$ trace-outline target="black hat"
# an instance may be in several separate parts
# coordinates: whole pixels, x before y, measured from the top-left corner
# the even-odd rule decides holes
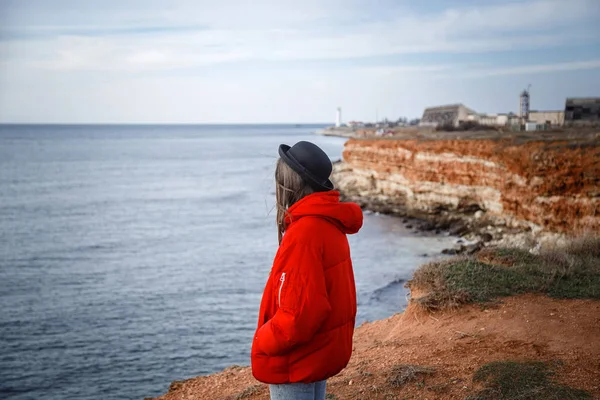
[[[300,141],[291,147],[282,143],[279,148],[279,154],[282,160],[305,180],[315,191],[327,191],[335,189],[333,183],[329,180],[332,170],[332,164],[325,152],[316,145],[312,143],[304,141]]]

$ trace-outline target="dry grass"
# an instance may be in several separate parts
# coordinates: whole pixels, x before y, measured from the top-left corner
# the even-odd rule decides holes
[[[235,400],[240,400],[248,398],[256,394],[260,393],[263,387],[263,385],[253,385],[248,387],[233,398]]]
[[[465,400],[534,400],[538,399],[557,400],[584,400],[591,399],[591,395],[585,391],[558,384],[552,381],[556,369],[560,364],[554,363],[532,362],[521,362],[501,361],[487,364],[478,369],[472,380],[483,384],[483,389],[472,395],[468,396]]]
[[[543,293],[556,298],[585,298],[600,299],[600,237],[585,237],[574,240],[564,247],[541,249],[540,254],[535,255],[523,250],[502,248],[488,249],[473,257],[460,257],[424,265],[416,271],[412,280],[407,283],[408,287],[428,293],[424,296],[413,300],[418,304],[431,310],[457,307],[462,304],[492,301],[500,297],[526,293]]]
[[[435,370],[430,367],[426,367],[415,365],[402,364],[400,365],[396,365],[393,367],[389,377],[388,376],[387,382],[392,386],[397,388],[402,386],[410,382],[415,381],[420,378],[424,378],[426,375],[430,375],[434,374]]]
[[[572,271],[586,270],[591,271],[598,267],[598,261],[600,258],[600,236],[584,236],[570,242],[561,248],[551,247],[542,248],[540,255],[545,260],[546,264],[557,269],[562,269],[567,276]]]

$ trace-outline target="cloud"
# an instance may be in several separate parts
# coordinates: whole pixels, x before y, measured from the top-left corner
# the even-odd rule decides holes
[[[493,111],[495,105],[487,101],[490,88],[514,92],[523,86],[514,76],[539,73],[541,79],[574,69],[592,75],[598,68],[599,51],[592,48],[600,41],[596,22],[600,16],[600,3],[596,0],[512,0],[508,2],[453,2],[450,8],[445,1],[353,0],[257,0],[252,2],[229,0],[216,1],[200,0],[107,0],[100,2],[65,0],[2,0],[0,10],[0,121],[15,120],[98,122],[181,122],[308,121],[329,120],[334,106],[343,105],[345,114],[364,120],[379,110],[381,115],[418,115],[425,105],[462,101],[472,104],[482,102]],[[563,91],[583,89],[570,81]],[[576,53],[572,48],[587,45],[591,51]],[[553,82],[532,82],[540,87]],[[545,59],[526,58],[533,53]],[[485,81],[467,78],[488,77]]]
[[[570,62],[546,64],[528,65],[510,67],[482,69],[475,69],[468,71],[460,76],[473,77],[487,77],[513,75],[521,75],[539,73],[547,73],[561,71],[574,71],[581,70],[600,69],[600,59],[595,60]]]
[[[588,19],[591,14],[600,10],[598,2],[591,0],[564,1],[560,0],[539,0],[530,2],[513,2],[460,10],[446,10],[441,16],[432,19],[431,24],[439,27],[438,29],[458,35],[477,33],[481,34],[502,33],[530,33],[537,30],[548,30],[549,26],[552,30],[571,26],[573,22]]]
[[[462,54],[553,47],[573,42],[598,40],[597,33],[574,29],[563,31],[557,28],[588,18],[591,10],[598,8],[597,2],[590,0],[540,0],[533,2],[451,9],[422,15],[404,6],[394,12],[395,17],[361,20],[359,16],[368,3],[352,2],[363,7],[342,7],[342,1],[320,2],[312,0],[301,4],[289,1],[262,1],[252,2],[252,7],[242,7],[240,2],[227,1],[215,3],[180,1],[165,9],[151,7],[157,2],[150,2],[135,13],[129,8],[117,8],[109,15],[108,8],[90,9],[77,18],[77,7],[67,10],[68,20],[54,9],[46,11],[59,20],[44,24],[14,23],[3,30],[4,41],[0,45],[0,56],[5,59],[24,62],[29,66],[43,69],[140,70],[173,69],[241,61],[340,60],[392,55],[449,53]]]

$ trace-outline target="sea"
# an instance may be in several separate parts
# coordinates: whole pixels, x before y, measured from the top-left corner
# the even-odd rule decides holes
[[[1,125],[0,138],[0,399],[142,399],[167,392],[170,382],[216,372],[232,364],[247,365],[261,296],[277,246],[273,178],[278,146],[305,140],[316,142],[334,161],[341,157],[344,139],[314,135],[324,125]],[[405,283],[415,269],[454,243],[451,237],[414,232],[396,218],[365,212],[364,228],[350,239],[359,303],[357,323],[385,318],[403,310],[407,303]]]

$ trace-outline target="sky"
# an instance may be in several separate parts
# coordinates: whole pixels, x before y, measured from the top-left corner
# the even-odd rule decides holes
[[[518,112],[519,93],[531,83],[531,108],[539,110],[563,109],[566,97],[600,96],[600,0],[250,0],[100,0],[0,0],[0,123],[285,123],[334,122],[336,108],[341,106],[343,120],[371,121],[380,118],[419,117],[427,106],[461,103],[481,113]]]

